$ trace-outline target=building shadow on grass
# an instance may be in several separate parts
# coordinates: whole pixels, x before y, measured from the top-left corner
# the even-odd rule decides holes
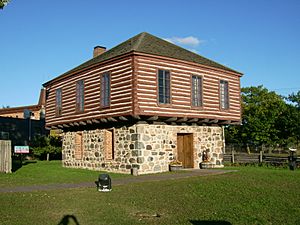
[[[58,224],[59,225],[80,225],[77,219],[74,215],[65,215]]]
[[[13,158],[12,161],[12,172],[16,172],[18,170],[22,168],[22,166],[25,166],[29,164],[36,163],[38,162],[34,160],[26,160],[24,161],[19,158]]]
[[[231,223],[227,221],[215,220],[210,221],[208,220],[190,220],[189,222],[194,225],[232,225]]]

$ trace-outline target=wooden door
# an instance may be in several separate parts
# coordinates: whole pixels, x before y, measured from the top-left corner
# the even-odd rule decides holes
[[[178,160],[182,162],[184,168],[192,168],[194,167],[193,150],[193,135],[191,134],[177,134],[177,154]]]

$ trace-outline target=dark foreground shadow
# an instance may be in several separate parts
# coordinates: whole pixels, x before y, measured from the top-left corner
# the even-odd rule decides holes
[[[59,225],[80,225],[77,219],[74,215],[65,215],[62,219],[58,224]]]
[[[22,166],[25,166],[29,164],[36,163],[38,162],[34,160],[28,160],[22,161],[21,159],[17,158],[13,158],[12,161],[12,172],[16,172],[18,170],[22,168]]]
[[[213,221],[203,220],[204,221],[200,220],[190,220],[189,222],[194,225],[233,225],[229,222],[225,221],[216,221],[218,220]]]

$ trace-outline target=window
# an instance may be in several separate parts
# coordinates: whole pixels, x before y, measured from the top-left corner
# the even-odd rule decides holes
[[[228,85],[228,81],[221,80],[220,83],[220,105],[221,109],[229,109],[229,94]]]
[[[158,73],[158,102],[161,104],[170,104],[170,72],[165,70],[159,70]]]
[[[201,107],[202,105],[202,77],[194,75],[192,77],[192,85],[191,89],[192,93],[191,92],[192,100],[192,106],[197,107]]]
[[[110,105],[110,74],[108,72],[101,75],[101,107],[109,107]]]
[[[60,88],[58,89],[56,89],[56,116],[61,116],[62,114],[62,89]]]
[[[76,82],[76,111],[79,112],[83,112],[84,110],[84,81],[82,80],[80,80]]]

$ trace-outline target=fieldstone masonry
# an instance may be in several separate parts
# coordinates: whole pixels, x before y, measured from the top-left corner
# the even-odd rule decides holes
[[[68,132],[64,133],[63,146],[63,164],[65,167],[80,168],[108,171],[123,173],[131,173],[133,168],[137,169],[139,174],[155,173],[164,172],[169,170],[169,163],[177,157],[177,134],[182,133],[193,134],[194,168],[199,168],[199,165],[202,161],[204,152],[207,154],[208,160],[214,167],[223,167],[222,161],[223,159],[224,139],[222,127],[207,126],[167,125],[141,124],[136,124],[132,126],[124,126],[120,128],[112,128],[114,133],[113,154],[113,159],[106,159],[104,148],[104,130],[99,129],[84,131],[82,133],[82,160],[75,159],[75,140],[76,132]]]

